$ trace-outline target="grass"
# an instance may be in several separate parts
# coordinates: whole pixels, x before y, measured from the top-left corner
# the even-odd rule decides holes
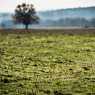
[[[95,35],[90,35],[86,34],[80,35],[69,35],[62,33],[42,33],[38,32],[40,33],[13,34],[12,33],[4,34],[0,33],[0,95],[95,95]]]

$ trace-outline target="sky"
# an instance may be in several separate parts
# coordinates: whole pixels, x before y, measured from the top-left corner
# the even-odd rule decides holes
[[[38,11],[53,10],[58,9],[69,8],[80,7],[95,6],[95,0],[0,0],[0,12],[14,12],[14,10],[16,6],[16,5],[21,4],[24,2],[29,3],[35,4],[34,5],[35,9]]]

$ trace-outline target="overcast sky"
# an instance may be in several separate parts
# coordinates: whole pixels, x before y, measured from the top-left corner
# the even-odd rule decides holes
[[[91,6],[95,6],[95,0],[0,0],[0,12],[13,12],[17,4],[21,4],[23,2],[35,4],[34,5],[37,11],[42,10],[42,11],[47,10],[57,9],[66,8],[81,7]]]

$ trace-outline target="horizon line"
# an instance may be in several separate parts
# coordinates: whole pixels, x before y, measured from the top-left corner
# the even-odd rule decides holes
[[[65,9],[65,10],[68,9],[73,9],[84,8],[88,8],[95,7],[95,6],[81,6],[77,7],[73,7],[63,8],[52,9],[44,10],[39,10],[35,12],[42,12],[53,11]],[[0,12],[1,13],[15,13],[10,11],[10,12],[5,11],[7,12],[3,11],[5,12],[1,11]]]

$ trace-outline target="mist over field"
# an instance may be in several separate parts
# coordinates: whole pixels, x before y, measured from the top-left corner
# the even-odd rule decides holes
[[[22,3],[23,0],[6,0],[6,5],[4,0],[0,2],[0,59],[0,95],[95,95],[95,7],[94,0],[60,0],[60,2],[56,0],[33,0],[33,5],[30,4],[31,0],[27,3]],[[41,9],[41,11],[36,11],[36,9]],[[94,7],[86,7],[88,6],[92,6]],[[14,13],[10,12],[14,10]],[[36,6],[38,3],[38,7]],[[15,9],[15,5],[17,5],[16,7]],[[48,11],[45,10],[48,9]]]
[[[87,7],[83,8],[75,8],[63,9],[55,10],[47,11],[43,11],[37,12],[37,13],[40,18],[39,24],[38,25],[34,25],[30,26],[30,28],[41,27],[39,28],[44,27],[94,27],[95,25],[95,7]],[[21,25],[15,25],[12,20],[12,15],[14,14],[6,13],[0,13],[0,27],[3,28],[22,28],[25,26]]]

